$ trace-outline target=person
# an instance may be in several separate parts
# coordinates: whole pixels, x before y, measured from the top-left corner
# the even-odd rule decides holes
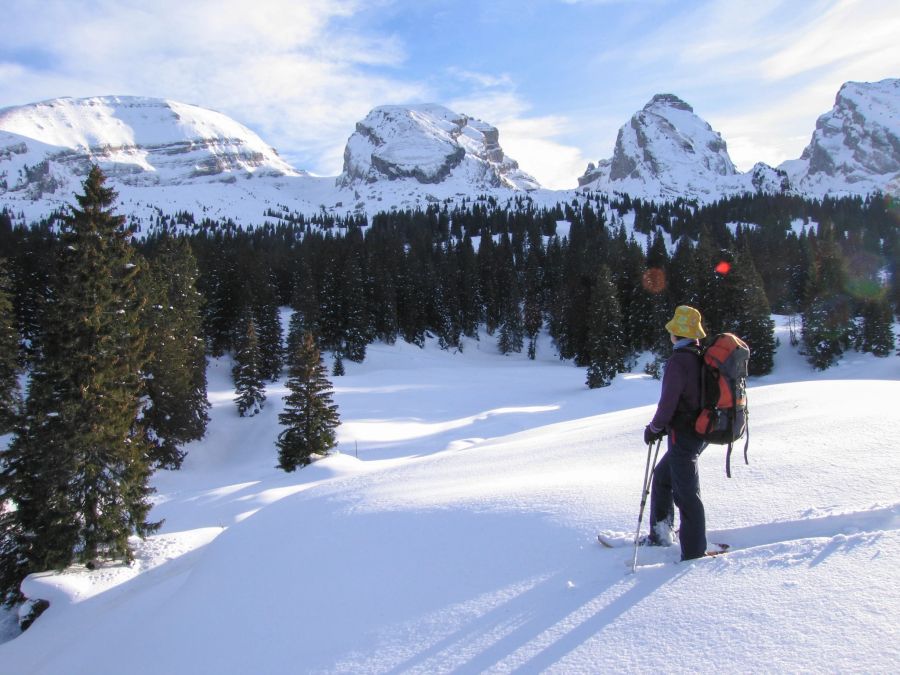
[[[644,442],[649,445],[668,435],[667,450],[654,469],[652,480],[649,517],[650,532],[643,543],[650,545],[672,545],[674,541],[674,509],[678,507],[680,522],[679,536],[682,561],[704,556],[707,550],[705,512],[700,492],[698,461],[707,444],[693,432],[693,424],[700,409],[700,340],[706,336],[699,310],[686,305],[677,306],[673,318],[664,326],[670,335],[673,351],[665,366],[660,398],[654,417],[644,430]]]

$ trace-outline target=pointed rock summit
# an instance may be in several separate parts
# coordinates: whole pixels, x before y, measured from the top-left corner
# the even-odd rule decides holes
[[[537,181],[519,169],[517,162],[506,156],[499,144],[499,133],[496,127],[436,104],[406,106],[383,106],[375,108],[357,125],[345,148],[343,172],[336,181],[339,186],[359,188],[374,184],[405,179],[421,185],[457,184],[460,189],[486,189],[504,187],[518,190],[539,188]]]
[[[848,82],[843,85],[837,94],[833,109],[819,118],[810,142],[799,159],[786,162],[781,166],[790,174],[799,191],[816,195],[831,194],[860,194],[876,190],[900,196],[900,79],[886,79],[871,83]]]
[[[619,130],[612,159],[600,161],[597,166],[591,165],[579,182],[580,186],[665,198],[682,197],[702,197],[717,192],[724,177],[728,183],[738,173],[728,154],[725,141],[710,125],[695,114],[691,106],[673,94],[657,94]]]

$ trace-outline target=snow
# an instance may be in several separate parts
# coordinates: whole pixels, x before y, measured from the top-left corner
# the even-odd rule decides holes
[[[162,214],[191,212],[198,221],[204,218],[252,227],[278,222],[267,213],[329,214],[337,216],[403,209],[423,209],[442,202],[457,204],[473,195],[491,195],[501,204],[526,195],[538,208],[573,202],[578,190],[545,190],[502,151],[497,127],[435,104],[376,107],[348,133],[344,171],[339,177],[317,177],[289,165],[258,136],[238,122],[212,110],[170,100],[130,96],[105,96],[80,99],[63,98],[0,110],[0,191],[5,207],[22,225],[35,222],[71,205],[91,161],[99,164],[120,196],[117,208],[146,229]],[[748,173],[736,172],[720,134],[675,96],[657,96],[622,127],[614,158],[636,167],[627,177],[610,180],[613,159],[600,161],[583,188],[655,200],[696,199],[702,203],[759,189],[778,194],[782,189],[782,173],[760,164]],[[870,83],[847,83],[840,91],[834,109],[822,116],[806,154],[818,147],[835,162],[837,174],[812,173],[809,158],[785,161],[778,169],[790,177],[791,193],[806,196],[866,194],[876,189],[895,196],[900,188],[896,139],[899,79]]]
[[[348,375],[334,380],[340,412],[339,452],[291,475],[277,470],[274,442],[284,383],[270,384],[264,411],[253,419],[236,416],[227,358],[210,363],[211,424],[207,438],[191,445],[183,470],[157,474],[154,517],[167,519],[159,533],[138,544],[136,564],[31,576],[24,586],[29,596],[50,599],[51,607],[24,633],[0,646],[0,673],[559,672],[694,672],[710,668],[730,672],[884,672],[896,670],[900,654],[895,632],[900,610],[895,570],[900,556],[899,468],[895,459],[900,360],[851,353],[824,374],[811,369],[789,344],[785,317],[776,317],[780,345],[773,374],[750,381],[750,465],[735,456],[732,480],[724,477],[724,449],[710,445],[700,460],[710,540],[731,543],[733,551],[724,556],[679,564],[676,549],[641,549],[637,574],[630,574],[631,548],[605,549],[596,544],[597,531],[634,532],[646,451],[640,436],[659,395],[659,383],[637,371],[619,376],[608,389],[587,390],[584,371],[556,358],[544,335],[535,363],[520,355],[500,356],[491,337],[466,341],[462,352],[442,352],[432,340],[422,349],[403,343],[370,345],[364,364],[345,363]]]

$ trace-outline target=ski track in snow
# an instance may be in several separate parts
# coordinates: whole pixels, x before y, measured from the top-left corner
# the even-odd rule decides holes
[[[284,383],[274,383],[261,415],[242,420],[233,409],[228,359],[210,365],[210,399],[216,401],[208,436],[192,446],[182,472],[159,472],[153,518],[166,518],[162,531],[137,545],[136,563],[30,576],[24,590],[53,604],[30,630],[0,646],[0,674],[40,673],[549,672],[692,672],[709,667],[738,672],[890,671],[900,660],[895,628],[900,617],[900,599],[895,580],[900,548],[899,470],[892,449],[900,375],[899,361],[850,353],[831,371],[816,374],[789,345],[784,320],[777,316],[780,345],[773,374],[751,381],[750,465],[735,451],[732,480],[724,477],[724,451],[711,445],[700,460],[710,539],[733,547],[725,556],[678,564],[678,549],[640,549],[638,574],[630,574],[631,548],[605,550],[595,542],[599,530],[634,531],[645,452],[639,437],[658,396],[659,384],[635,370],[604,390],[586,390],[583,371],[557,360],[545,339],[536,362],[497,355],[487,335],[458,354],[400,344],[371,346],[365,364],[348,364],[348,374],[334,382],[342,419],[339,453],[292,475],[275,470],[274,442]],[[0,624],[9,639],[17,632],[8,613]]]

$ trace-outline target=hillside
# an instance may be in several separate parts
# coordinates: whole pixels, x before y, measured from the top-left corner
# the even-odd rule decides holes
[[[231,400],[230,361],[220,358],[209,365],[212,422],[206,439],[191,445],[183,471],[158,474],[155,516],[167,519],[161,531],[139,546],[136,565],[31,577],[25,587],[30,596],[50,598],[52,606],[26,633],[0,646],[0,673],[493,672],[693,672],[712,667],[728,671],[882,671],[900,659],[892,631],[900,615],[894,572],[900,555],[900,509],[895,486],[900,474],[892,455],[896,400],[900,392],[900,361],[848,353],[838,367],[815,373],[788,343],[784,321],[777,316],[780,345],[773,374],[751,381],[751,465],[735,464],[733,479],[725,479],[722,448],[709,447],[700,464],[711,540],[725,540],[736,549],[724,557],[679,564],[673,550],[642,551],[639,573],[629,574],[630,549],[604,550],[595,543],[597,530],[633,530],[646,451],[640,439],[660,386],[637,369],[604,389],[587,390],[583,371],[557,359],[546,341],[538,348],[538,361],[497,355],[492,337],[466,341],[462,354],[407,345],[371,345],[364,364],[348,364],[348,375],[334,380],[343,423],[339,432],[340,452],[292,475],[276,471],[274,442],[283,384],[269,385],[269,401],[259,417],[240,419]]]

